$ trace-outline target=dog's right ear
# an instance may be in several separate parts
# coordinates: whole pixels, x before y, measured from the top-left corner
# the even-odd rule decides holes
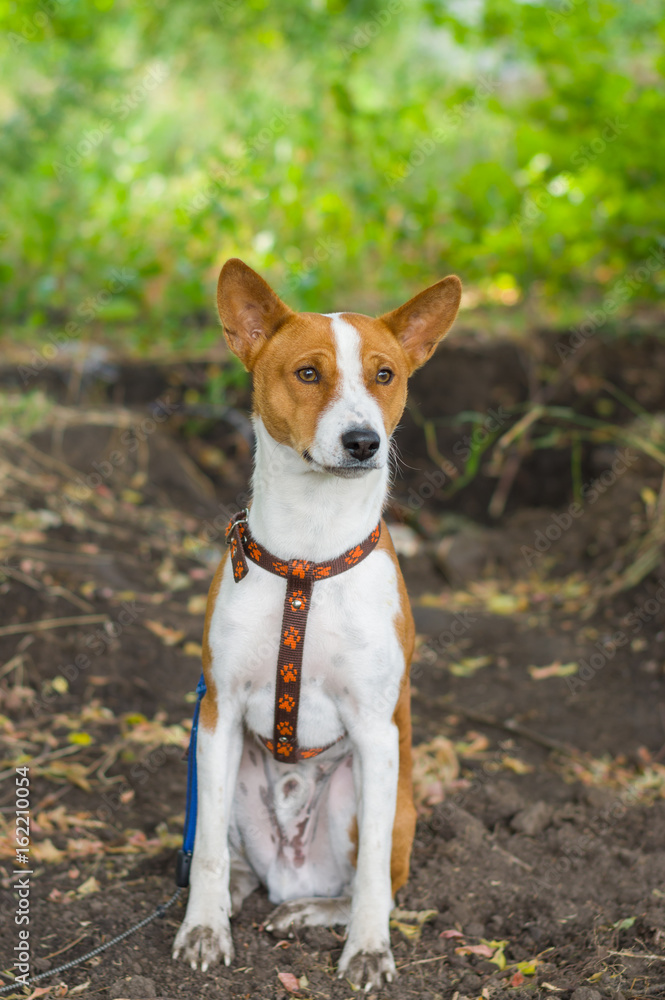
[[[217,304],[226,342],[250,372],[262,346],[292,313],[265,281],[241,260],[234,258],[225,263],[220,273],[217,289]]]
[[[426,289],[395,310],[381,318],[401,344],[409,361],[411,374],[428,360],[455,320],[461,300],[462,285],[460,279],[455,275],[450,275]]]

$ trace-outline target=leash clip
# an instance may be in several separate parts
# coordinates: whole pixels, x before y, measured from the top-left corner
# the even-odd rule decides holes
[[[193,854],[193,850],[186,850],[183,848],[178,851],[176,865],[176,874],[175,878],[176,884],[179,888],[186,888],[190,882],[190,874]],[[159,915],[162,916],[161,912]]]

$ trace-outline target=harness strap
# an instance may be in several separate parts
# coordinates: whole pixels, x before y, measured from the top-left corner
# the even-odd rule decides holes
[[[286,579],[286,589],[277,666],[273,740],[259,737],[277,761],[292,763],[316,756],[340,740],[320,747],[301,748],[297,741],[297,725],[305,633],[314,585],[317,581],[334,576],[351,568],[364,559],[377,546],[381,531],[381,522],[363,542],[328,563],[313,563],[303,560],[281,561],[255,542],[247,525],[248,511],[244,510],[233,516],[226,530],[235,581],[240,582],[249,572],[247,558],[264,569]],[[177,853],[176,886],[188,887],[195,839],[198,791],[196,757],[197,739],[201,701],[206,692],[205,678],[202,674],[195,691],[197,695],[187,756],[188,765],[186,807],[183,846]]]
[[[230,550],[234,579],[237,583],[243,580],[249,571],[248,559],[269,572],[287,579],[277,664],[273,740],[261,738],[263,743],[276,760],[287,763],[314,757],[334,744],[309,748],[300,748],[297,738],[297,728],[304,646],[307,623],[315,582],[330,578],[348,570],[366,558],[375,548],[380,538],[381,528],[380,522],[365,540],[330,561],[316,563],[298,559],[287,561],[277,558],[254,540],[247,523],[248,511],[243,510],[232,517],[227,528],[226,537]]]

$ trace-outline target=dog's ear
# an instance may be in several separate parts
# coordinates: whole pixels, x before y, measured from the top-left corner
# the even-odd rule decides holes
[[[239,259],[233,258],[225,263],[220,273],[217,289],[217,305],[226,340],[230,348],[239,358],[248,370],[252,369],[256,356],[265,342],[269,339],[292,312],[261,277]]]
[[[409,374],[424,364],[432,355],[438,343],[447,333],[455,319],[459,308],[462,287],[460,279],[452,274],[426,289],[395,310],[381,317],[401,344],[411,365]]]

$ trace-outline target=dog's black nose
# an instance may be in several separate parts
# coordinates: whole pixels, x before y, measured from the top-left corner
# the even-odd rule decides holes
[[[369,427],[357,427],[346,432],[342,435],[341,440],[344,447],[354,459],[363,462],[374,456],[379,447],[380,443],[380,438],[378,434]]]

